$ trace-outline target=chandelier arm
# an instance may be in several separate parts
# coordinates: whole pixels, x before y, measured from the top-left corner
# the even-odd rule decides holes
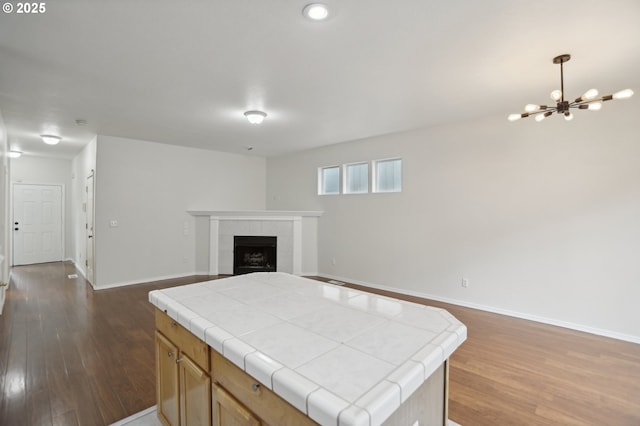
[[[528,113],[528,116],[532,116],[537,115],[542,113],[551,112],[557,112],[557,108],[555,107],[547,107],[549,108],[533,111]]]
[[[607,95],[598,98],[585,100],[577,100],[569,104],[570,107],[578,107],[581,105],[585,105],[596,102],[603,102],[611,99],[611,95]]]

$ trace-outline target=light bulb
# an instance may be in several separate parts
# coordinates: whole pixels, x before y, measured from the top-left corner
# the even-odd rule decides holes
[[[573,114],[570,112],[568,111],[564,113],[564,117],[566,121],[571,121],[573,118]]]
[[[555,101],[559,101],[562,97],[562,93],[561,90],[557,89],[555,90],[553,90],[550,95],[550,98]]]
[[[588,105],[588,109],[590,110],[597,111],[601,109],[602,107],[602,103],[600,102],[593,102]]]
[[[508,120],[512,122],[515,121],[516,121],[523,117],[522,116],[521,114],[511,114],[508,116]]]
[[[589,100],[593,99],[598,96],[598,90],[594,88],[590,89],[582,95],[581,99],[584,100]]]
[[[633,90],[629,89],[625,89],[615,93],[612,95],[613,99],[624,99],[629,98],[634,94]]]
[[[546,111],[546,112],[536,115],[535,120],[539,122],[543,120],[547,117],[553,114],[553,111]]]
[[[304,7],[303,11],[303,15],[312,20],[319,21],[323,20],[327,18],[329,13],[326,5],[321,3],[313,3]]]
[[[526,112],[532,112],[537,111],[540,107],[539,105],[533,104],[527,104],[524,109],[525,109]]]

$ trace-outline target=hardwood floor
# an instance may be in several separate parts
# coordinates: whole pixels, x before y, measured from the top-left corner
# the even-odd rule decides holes
[[[0,425],[107,425],[155,404],[155,383],[153,333],[154,325],[152,306],[146,301],[149,290],[211,279],[216,277],[196,277],[152,283],[95,292],[82,278],[68,279],[67,274],[77,273],[70,262],[14,267],[4,312],[0,319]],[[449,411],[450,418],[464,426],[539,425],[594,425],[640,426],[640,345],[624,342],[537,323],[411,297],[395,295],[408,300],[446,308],[468,326],[469,338],[452,356],[450,374],[451,385]]]
[[[15,267],[12,271],[12,279],[3,314],[0,318],[0,425],[70,425],[91,426],[108,425],[155,404],[154,321],[152,306],[146,301],[149,290],[211,279],[207,277],[180,279],[105,290],[95,292],[81,276],[76,279],[68,279],[67,274],[78,273],[71,263],[54,263]]]

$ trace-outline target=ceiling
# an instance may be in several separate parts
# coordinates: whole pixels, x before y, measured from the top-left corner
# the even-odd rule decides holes
[[[548,92],[559,87],[559,67],[551,62],[554,56],[569,52],[573,59],[564,67],[566,95],[576,98],[593,85],[604,94],[630,87],[640,94],[640,0],[565,0],[561,1],[457,0],[327,0],[331,15],[325,22],[311,22],[301,15],[307,0],[136,0],[59,0],[46,2],[45,14],[0,13],[0,110],[8,132],[10,147],[32,155],[72,158],[97,134],[125,137],[223,151],[242,153],[269,157],[329,144],[482,117],[512,126],[506,119],[507,114],[520,111],[525,103],[549,103]],[[242,112],[254,109],[263,110],[269,115],[261,125],[249,125]],[[45,133],[59,134],[63,139],[57,147],[43,144],[38,135]],[[76,126],[76,119],[87,120],[87,126]]]

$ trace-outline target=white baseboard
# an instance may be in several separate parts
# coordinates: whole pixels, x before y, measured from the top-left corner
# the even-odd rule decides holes
[[[574,330],[634,343],[640,344],[640,336],[631,335],[570,322],[540,316],[488,306],[460,300],[447,298],[431,294],[398,288],[374,284],[348,278],[336,276],[328,274],[318,274],[322,277],[355,284],[386,291],[433,300],[441,302],[508,316],[561,327]]]
[[[153,277],[143,278],[136,280],[120,282],[112,283],[99,286],[92,285],[95,291],[114,288],[148,283],[158,281],[188,277],[196,275],[190,271],[189,273],[184,273],[172,275],[159,276]]]
[[[153,406],[148,408],[140,412],[134,414],[126,418],[112,424],[109,426],[123,426],[128,424],[139,418],[143,417],[149,414],[154,413],[156,412],[157,406],[155,405]]]

